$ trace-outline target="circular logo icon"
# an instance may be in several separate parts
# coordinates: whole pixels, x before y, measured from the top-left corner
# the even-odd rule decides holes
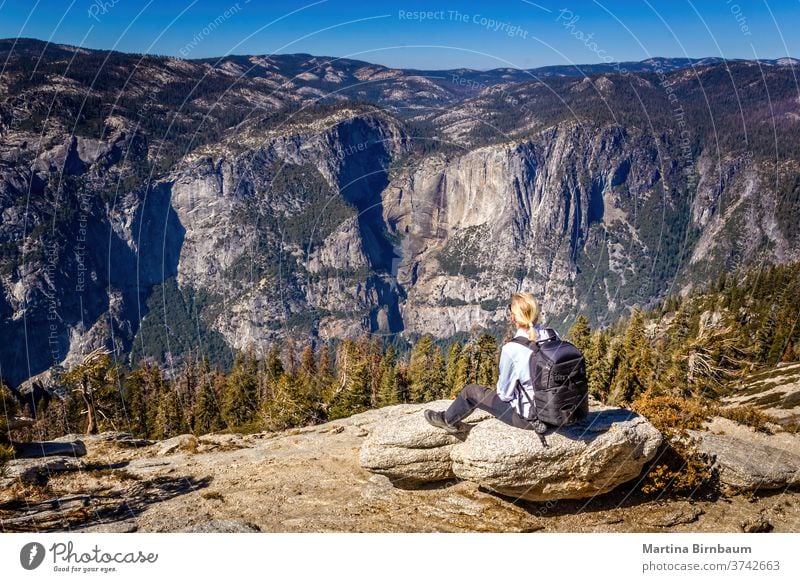
[[[32,542],[24,545],[20,553],[20,562],[23,568],[27,570],[33,570],[40,566],[45,557],[45,547],[41,544],[36,542]]]

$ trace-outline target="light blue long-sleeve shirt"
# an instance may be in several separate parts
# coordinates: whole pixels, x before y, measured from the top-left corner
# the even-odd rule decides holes
[[[524,346],[514,342],[508,342],[502,346],[499,368],[499,377],[496,388],[497,393],[501,400],[513,403],[516,410],[523,418],[527,418],[531,405],[525,396],[518,393],[517,384],[518,379],[529,391],[532,385],[530,374],[529,361],[531,350]],[[546,340],[548,335],[544,327],[536,326],[535,328],[539,334],[539,340]],[[527,338],[527,331],[523,329],[518,329],[515,335]]]

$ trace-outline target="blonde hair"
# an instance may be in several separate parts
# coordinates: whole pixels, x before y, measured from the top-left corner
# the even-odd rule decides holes
[[[518,325],[527,327],[528,340],[533,341],[538,340],[538,333],[534,326],[538,321],[540,313],[538,304],[534,297],[529,293],[521,292],[512,294],[509,307]]]

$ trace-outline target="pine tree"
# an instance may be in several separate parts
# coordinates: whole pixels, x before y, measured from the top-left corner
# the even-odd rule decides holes
[[[154,436],[158,439],[166,439],[189,432],[179,400],[175,396],[174,387],[167,385],[158,396],[158,406],[154,423]]]
[[[416,342],[412,349],[409,365],[409,396],[412,402],[424,402],[434,400],[444,394],[444,379],[443,360],[440,349],[435,345],[431,335],[427,334]]]
[[[297,359],[296,348],[294,340],[290,339],[287,342],[287,362],[286,373],[295,378],[298,374],[298,363]]]
[[[433,355],[431,363],[432,367],[435,371],[431,388],[432,398],[435,399],[447,398],[447,392],[445,378],[445,363],[441,347],[437,346],[434,349]]]
[[[690,337],[692,330],[692,323],[688,307],[684,305],[677,310],[673,319],[668,326],[668,332],[669,342],[667,349],[670,351],[677,347],[679,349],[685,346],[686,341]]]
[[[590,393],[601,401],[605,400],[609,392],[611,377],[611,363],[609,360],[609,347],[606,333],[600,330],[592,334],[589,347],[585,353],[587,375]]]
[[[284,368],[280,356],[280,347],[275,343],[271,345],[267,355],[266,370],[267,377],[269,381],[277,382],[280,377],[284,374]]]
[[[572,343],[585,354],[589,351],[591,343],[591,329],[589,326],[588,318],[583,315],[579,315],[568,333],[568,340]]]
[[[324,418],[327,410],[325,403],[330,402],[334,390],[337,384],[334,372],[330,349],[327,345],[321,347],[317,369],[317,380],[316,391],[314,395],[315,399],[320,403],[322,418]]]
[[[319,372],[320,377],[333,377],[333,368],[331,359],[330,350],[327,345],[322,347],[320,351],[319,362],[318,366]]]
[[[300,365],[300,373],[308,377],[315,377],[317,374],[317,365],[315,355],[312,346],[306,346],[301,354]]]
[[[191,352],[187,356],[182,370],[175,383],[175,392],[174,394],[183,413],[183,421],[188,430],[194,425],[194,415],[195,401],[199,388],[198,373],[198,367]]]
[[[478,378],[477,374],[478,366],[477,347],[475,341],[469,341],[463,348],[456,363],[455,380],[454,382],[457,389],[452,395],[454,398],[467,384],[474,383],[478,383]]]
[[[382,340],[380,336],[373,336],[366,345],[370,382],[371,383],[370,406],[373,407],[377,406],[379,392],[380,388],[382,371],[381,366],[383,355]]]
[[[459,362],[462,352],[462,345],[459,341],[450,346],[448,353],[446,368],[446,378],[445,383],[446,397],[450,398],[454,398],[465,385],[465,380],[459,376]]]
[[[256,418],[256,414],[260,407],[258,389],[259,385],[257,372],[258,364],[256,360],[238,354],[235,359],[233,366],[226,380],[226,385],[222,398],[221,409],[223,418],[227,426],[231,428],[242,428],[251,424]]]
[[[609,400],[614,404],[628,403],[651,385],[655,359],[653,351],[645,332],[645,317],[643,311],[635,306],[623,336],[620,362],[612,383]]]
[[[122,401],[117,386],[120,380],[119,375],[120,364],[111,364],[109,351],[99,348],[86,356],[81,363],[76,365],[61,376],[61,382],[82,400],[85,419],[84,434],[96,434],[101,430],[117,429],[116,424],[122,420],[121,410]]]
[[[219,377],[210,373],[209,369],[201,365],[200,388],[194,405],[193,428],[195,434],[205,434],[219,431],[225,428],[220,405],[220,395],[214,387],[224,385],[224,376]]]
[[[483,334],[478,338],[475,361],[472,363],[476,368],[476,380],[478,384],[492,388],[497,384],[498,376],[498,360],[497,345],[495,337],[489,334]]]
[[[306,346],[303,350],[300,357],[300,361],[297,374],[295,379],[299,390],[304,394],[310,398],[318,393],[318,387],[317,383],[318,379],[316,358],[312,346]]]
[[[306,391],[300,381],[301,375],[295,376],[285,373],[278,379],[271,399],[262,405],[262,413],[266,427],[270,430],[282,430],[292,427],[301,426],[319,421],[321,413],[319,402],[313,399]]]
[[[136,437],[145,438],[149,437],[153,418],[156,411],[150,394],[148,394],[147,369],[136,368],[125,376],[124,385],[124,397],[127,413],[127,429]]]
[[[346,340],[339,346],[339,352],[336,359],[339,364],[338,375],[338,383],[330,402],[326,403],[327,412],[330,419],[334,419],[349,416],[364,411],[370,407],[372,384],[367,356],[362,349],[364,344]]]
[[[800,284],[796,281],[787,281],[783,286],[775,311],[775,328],[772,341],[766,356],[766,362],[770,365],[774,365],[783,360],[786,354],[791,352],[791,343],[799,327],[798,322],[800,311],[797,300],[800,295]]]
[[[395,371],[397,380],[399,401],[401,403],[406,403],[410,402],[409,391],[409,385],[410,385],[407,362],[401,360],[396,363]]]
[[[394,347],[389,345],[380,363],[380,384],[376,406],[380,407],[397,404],[401,401],[396,366],[396,356]]]

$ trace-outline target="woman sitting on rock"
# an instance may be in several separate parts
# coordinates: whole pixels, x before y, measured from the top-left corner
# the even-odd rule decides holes
[[[425,410],[424,415],[429,423],[454,434],[464,430],[457,425],[463,419],[470,415],[475,408],[479,408],[490,413],[502,421],[515,427],[535,431],[538,435],[546,432],[547,426],[539,420],[527,421],[524,417],[528,415],[530,402],[519,393],[517,386],[518,381],[527,387],[531,388],[531,381],[529,365],[530,349],[518,343],[508,342],[502,346],[499,368],[499,378],[495,390],[476,384],[467,384],[446,411]],[[511,322],[517,329],[515,336],[525,336],[530,342],[548,339],[548,334],[545,329],[537,325],[539,314],[538,304],[530,293],[513,293],[508,309]]]

